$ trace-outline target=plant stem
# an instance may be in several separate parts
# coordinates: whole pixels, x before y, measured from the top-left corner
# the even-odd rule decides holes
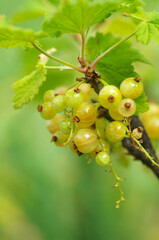
[[[135,35],[136,31],[137,33],[138,27],[136,30],[126,37],[118,42],[108,49],[95,59],[91,66],[91,70],[95,70],[94,69],[98,62],[110,52],[120,45],[125,42],[134,35]]]
[[[82,37],[82,63],[84,66],[85,62],[85,35],[83,32]]]
[[[139,148],[143,153],[144,151],[145,156],[151,161],[153,165],[155,165],[159,167],[159,163],[158,165],[153,159],[153,157],[151,157],[148,153],[136,138],[134,138],[131,134],[131,137],[136,143],[139,147]]]
[[[52,70],[73,70],[73,68],[66,66],[45,66],[45,69]]]
[[[39,51],[51,59],[65,65],[78,71],[82,73],[85,73],[85,70],[70,63],[64,61],[49,54],[44,50],[38,46],[35,42],[32,42],[32,45]]]

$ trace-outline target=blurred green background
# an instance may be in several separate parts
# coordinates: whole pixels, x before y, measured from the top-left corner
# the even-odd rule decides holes
[[[99,167],[93,162],[88,165],[84,157],[77,157],[66,148],[58,148],[50,144],[50,136],[45,127],[45,121],[40,118],[36,108],[37,104],[42,102],[42,97],[45,89],[54,88],[60,84],[70,85],[77,75],[74,71],[54,71],[48,72],[48,80],[40,90],[40,94],[35,98],[33,102],[26,106],[20,112],[12,109],[12,83],[31,72],[36,64],[38,52],[34,50],[24,51],[20,48],[16,49],[8,50],[0,49],[0,147],[0,240],[53,240],[95,239],[104,240],[108,239],[137,240],[159,239],[159,185],[156,177],[138,161],[129,160],[128,167],[121,164],[122,156],[112,155],[112,161],[120,177],[126,177],[127,181],[122,184],[126,200],[125,204],[117,211],[114,207],[114,203],[118,198],[118,192],[112,188],[114,181],[113,176],[105,173],[103,168]],[[0,14],[8,17],[15,25],[29,27],[40,30],[44,12],[50,10],[49,6],[40,0],[35,1],[29,0],[0,0]],[[159,87],[158,83],[159,75],[159,48],[154,42],[147,46],[134,43],[135,47],[140,48],[143,54],[152,61],[155,67],[140,64],[136,64],[137,71],[142,74],[145,84],[145,89],[148,96],[159,103]],[[42,40],[43,48],[57,47],[57,55],[66,60],[77,64],[77,57],[79,53],[79,47],[72,37],[64,35],[61,39]],[[157,0],[146,0],[147,4],[145,8],[150,11],[159,9],[159,4]],[[111,18],[112,24],[115,18]],[[36,15],[35,20],[31,17]]]

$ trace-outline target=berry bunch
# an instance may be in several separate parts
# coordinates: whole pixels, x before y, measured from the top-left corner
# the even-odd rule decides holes
[[[73,86],[68,89],[60,92],[59,89],[51,90],[47,91],[44,96],[44,104],[37,106],[42,118],[47,119],[47,128],[52,135],[51,141],[57,146],[64,146],[68,145],[71,151],[80,156],[87,153],[89,157],[95,157],[97,164],[101,166],[109,166],[111,171],[114,175],[117,182],[115,186],[118,187],[121,197],[116,206],[118,208],[123,200],[124,202],[123,194],[119,182],[123,180],[117,176],[112,166],[110,155],[110,144],[113,143],[120,142],[125,138],[131,138],[133,145],[145,152],[145,153],[153,163],[153,160],[143,148],[141,142],[143,128],[139,127],[135,129],[131,130],[130,124],[132,115],[136,112],[136,105],[134,99],[140,96],[143,91],[143,84],[140,78],[136,77],[137,78],[128,78],[123,81],[119,89],[115,86],[106,83],[100,91],[98,96],[95,92],[90,83],[86,82],[86,79],[77,79],[78,81]],[[102,116],[99,110],[101,107],[106,109],[113,120],[111,123]]]

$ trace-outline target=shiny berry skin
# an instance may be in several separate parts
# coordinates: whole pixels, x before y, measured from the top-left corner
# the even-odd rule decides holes
[[[118,121],[114,121],[110,123],[109,124],[106,128],[105,134],[107,139],[111,142],[120,142],[124,139],[126,132],[126,126],[122,123]]]
[[[96,157],[96,163],[101,166],[105,166],[109,164],[110,162],[110,158],[108,153],[106,152],[99,152]]]
[[[78,89],[70,89],[65,93],[64,97],[65,95],[65,100],[67,107],[75,108],[81,105],[84,100],[84,96],[81,90],[78,91]]]
[[[55,90],[56,93],[60,95],[64,95],[66,92],[68,88],[69,87],[63,86],[59,86],[61,87],[57,87]]]
[[[44,102],[52,102],[52,101],[55,96],[56,92],[53,90],[47,90],[49,91],[45,92],[44,97]]]
[[[149,118],[149,120],[144,123],[145,125],[146,130],[148,134],[151,139],[159,139],[159,117],[151,116],[153,117]]]
[[[122,115],[118,112],[118,108],[114,108],[109,110],[109,114],[113,120],[123,121],[122,120],[124,119]]]
[[[107,109],[111,109],[112,108],[117,107],[122,98],[122,96],[120,90],[116,87],[112,85],[106,85],[108,86],[104,86],[99,93],[99,101],[101,105]]]
[[[60,122],[64,119],[64,115],[58,114],[60,115],[56,115],[52,120],[47,120],[46,125],[47,128],[51,134],[54,134],[60,130],[59,126]]]
[[[129,117],[135,114],[136,110],[136,105],[134,101],[131,99],[128,98],[124,99],[119,103],[118,108],[119,113],[124,117]]]
[[[68,119],[70,118],[63,120],[60,124],[60,128],[61,132],[67,135],[69,135],[71,131],[72,126],[73,124],[72,119]]]
[[[139,128],[135,128],[132,132],[132,136],[136,139],[137,139],[137,140],[142,138],[143,132],[143,128],[141,127],[137,127]]]
[[[53,137],[52,135],[52,143],[53,141],[56,146],[63,147],[65,142],[67,141],[68,137],[68,136],[64,134],[60,131],[56,133],[55,133]]]
[[[97,146],[98,141],[97,136],[93,130],[91,129],[81,129],[77,131],[75,135],[73,141],[74,139],[75,144],[80,152],[83,153],[89,153],[93,151]]]
[[[77,125],[80,128],[86,128],[91,126],[95,123],[96,117],[96,110],[93,105],[94,104],[88,103],[82,103],[76,110],[75,108],[74,114],[77,118],[78,117],[79,122],[78,120]]]
[[[124,97],[133,99],[137,98],[142,94],[143,90],[144,89],[143,84],[140,78],[128,78],[126,79],[122,82],[120,86],[120,90],[122,94]]]
[[[42,118],[46,120],[50,120],[54,118],[56,114],[56,112],[53,106],[52,102],[45,102],[42,106],[42,111],[40,113]]]
[[[58,95],[54,97],[52,101],[54,109],[55,109],[57,113],[64,111],[66,107],[66,102],[65,104],[64,96],[62,95]]]
[[[86,83],[82,83],[79,87],[79,89],[83,92],[84,96],[84,100],[85,102],[88,101],[91,95],[93,89],[92,89],[90,84]]]

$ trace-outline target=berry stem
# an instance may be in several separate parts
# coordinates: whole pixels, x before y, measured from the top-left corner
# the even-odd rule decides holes
[[[81,36],[82,38],[82,64],[85,65],[85,36],[84,31]]]
[[[78,71],[82,73],[85,73],[85,70],[80,67],[74,65],[70,63],[64,61],[49,54],[44,50],[38,46],[35,42],[32,42],[32,44],[34,47],[36,49],[51,59],[65,65]]]
[[[152,162],[152,164],[157,166],[158,167],[159,167],[159,163],[158,165],[153,159],[154,158],[149,155],[149,154],[140,143],[138,140],[131,135],[131,137],[135,143],[139,146],[139,148],[143,153],[144,151],[145,156]]]
[[[93,71],[98,62],[110,52],[120,45],[125,42],[133,36],[135,35],[138,30],[138,28],[129,35],[115,44],[104,52],[94,60],[94,61],[91,65],[91,70]]]
[[[73,68],[66,66],[45,66],[45,69],[50,70],[62,70],[60,71],[65,70],[73,70]]]

